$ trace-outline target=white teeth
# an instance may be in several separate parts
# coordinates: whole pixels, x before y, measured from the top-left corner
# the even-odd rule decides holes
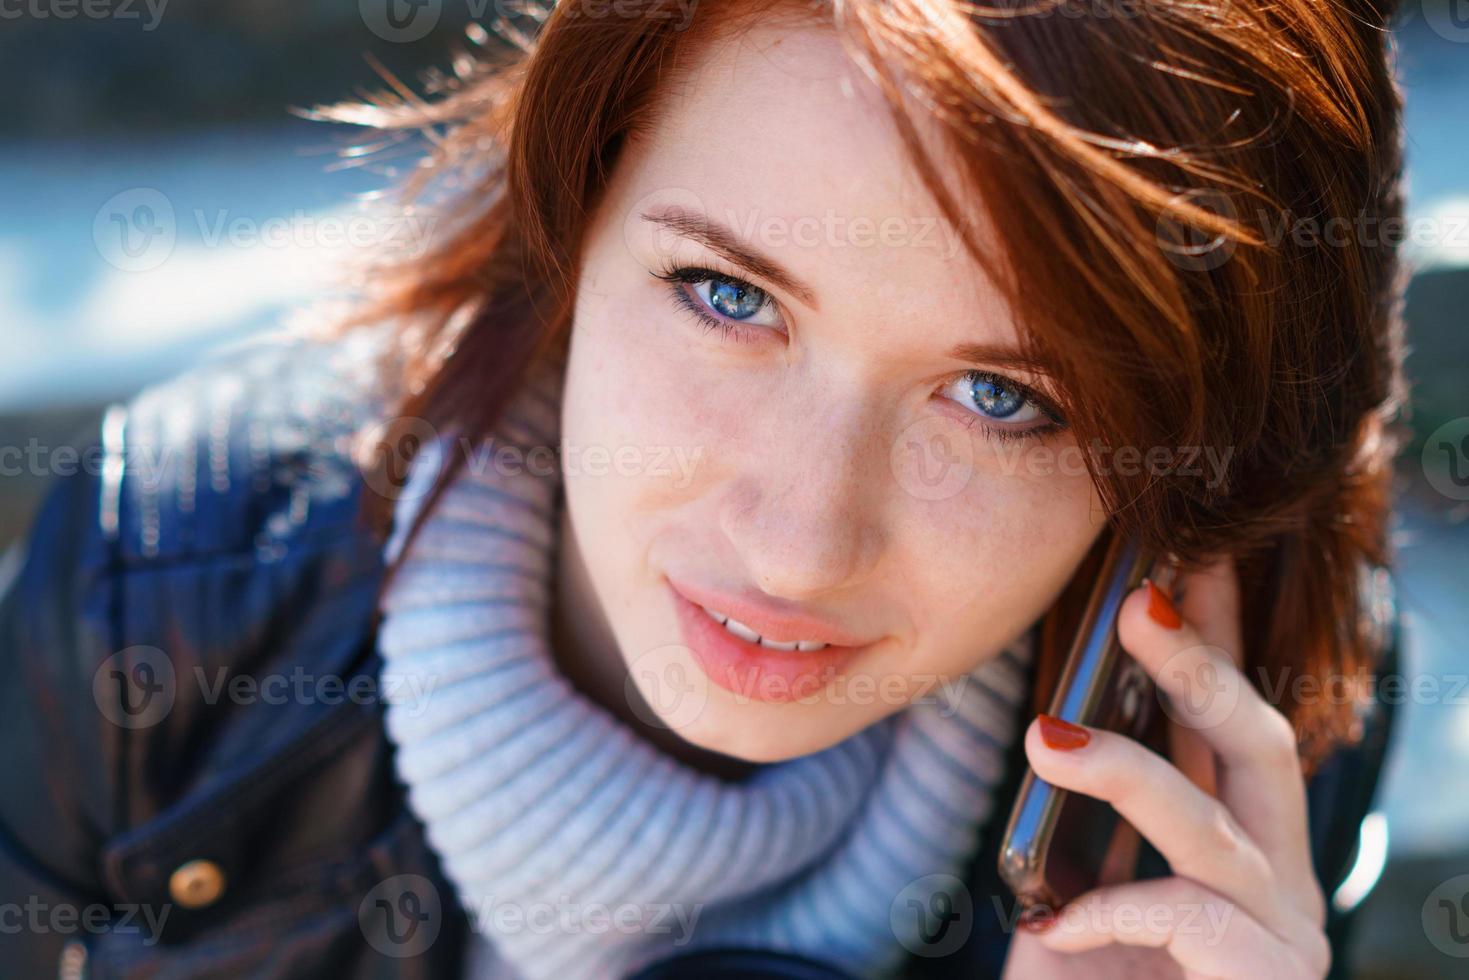
[[[796,651],[810,652],[825,648],[829,644],[815,641],[802,641],[779,642],[763,638],[751,628],[731,618],[707,608],[699,606],[712,619],[724,626],[726,630],[748,642],[752,642],[771,649],[789,652]]]
[[[732,618],[727,618],[724,624],[725,629],[737,636],[750,642],[758,642],[760,638],[759,634],[749,627]]]

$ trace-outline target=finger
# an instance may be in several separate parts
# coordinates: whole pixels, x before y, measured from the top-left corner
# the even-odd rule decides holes
[[[1035,773],[1050,784],[1106,801],[1161,853],[1174,873],[1206,884],[1273,927],[1294,928],[1301,917],[1278,887],[1267,857],[1243,830],[1224,804],[1203,792],[1167,760],[1126,736],[1098,729],[1083,729],[1089,736],[1085,744],[1074,748],[1054,748],[1046,745],[1042,719],[1037,719],[1026,733],[1025,748]]]
[[[1100,860],[1095,884],[1101,885],[1125,882],[1136,878],[1139,857],[1143,838],[1131,825],[1119,821],[1113,832]]]
[[[1220,563],[1225,564],[1232,583],[1233,568],[1227,555],[1221,562],[1208,566],[1203,571],[1186,573],[1175,583],[1176,605],[1181,617],[1193,624],[1207,643],[1227,649],[1237,643],[1236,637],[1215,623],[1207,614],[1211,609],[1223,607],[1222,617],[1226,628],[1238,620],[1229,615],[1229,610],[1237,609],[1237,590],[1232,593],[1234,603],[1228,603],[1231,594],[1220,596],[1209,594],[1205,578],[1221,575]],[[1170,719],[1168,728],[1169,740],[1169,756],[1181,771],[1187,775],[1205,792],[1217,798],[1219,794],[1215,754],[1207,742],[1195,731]]]
[[[1125,599],[1119,615],[1118,633],[1123,646],[1158,684],[1164,709],[1173,720],[1199,733],[1219,759],[1219,796],[1282,873],[1282,880],[1303,903],[1312,906],[1319,891],[1310,863],[1305,787],[1293,728],[1281,713],[1261,697],[1236,666],[1234,653],[1205,642],[1191,620],[1148,614],[1160,602],[1146,584]],[[1189,586],[1194,598],[1202,604],[1219,578],[1199,577]],[[1226,637],[1228,630],[1215,622],[1209,629],[1215,637]]]
[[[1203,885],[1178,876],[1110,886],[1087,893],[1060,910],[1045,929],[1037,934],[1044,946],[1058,952],[1081,952],[1111,945],[1150,947],[1164,951],[1190,975],[1251,980],[1267,977],[1325,977],[1332,957],[1329,943],[1320,929],[1312,928],[1284,937],[1265,927],[1241,907]]]
[[[1178,769],[1206,794],[1217,798],[1219,794],[1217,783],[1216,758],[1211,747],[1196,731],[1168,720],[1169,757]]]
[[[1241,601],[1235,562],[1232,556],[1225,554],[1217,557],[1201,568],[1183,573],[1176,584],[1179,594],[1176,605],[1183,619],[1192,624],[1204,642],[1228,651],[1240,663],[1242,628]]]

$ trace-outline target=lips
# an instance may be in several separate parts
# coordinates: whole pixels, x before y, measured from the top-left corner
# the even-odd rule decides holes
[[[810,652],[826,648],[828,643],[812,640],[796,640],[781,642],[762,636],[751,627],[734,619],[707,607],[701,607],[708,616],[732,634],[749,642],[757,643],[763,647],[788,652],[795,651]]]
[[[841,646],[855,647],[869,644],[875,638],[857,634],[835,623],[791,606],[778,603],[765,596],[756,597],[717,591],[701,586],[670,578],[667,583],[677,593],[692,603],[736,620],[764,638],[780,642],[806,641]]]
[[[817,694],[871,643],[842,643],[833,641],[851,638],[847,632],[802,614],[772,614],[736,597],[722,596],[669,580],[669,593],[678,617],[683,638],[700,667],[715,685],[750,699],[780,704]],[[718,621],[719,616],[734,617],[735,632]],[[781,649],[765,643],[798,644],[796,649]],[[799,644],[825,644],[815,649],[800,649]],[[707,607],[689,594],[709,600]]]

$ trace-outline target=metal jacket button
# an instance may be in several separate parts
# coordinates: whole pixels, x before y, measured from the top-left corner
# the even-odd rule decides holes
[[[187,862],[176,869],[171,875],[169,881],[169,891],[173,900],[186,909],[199,909],[214,904],[225,890],[225,876],[219,865],[212,861],[200,859]]]

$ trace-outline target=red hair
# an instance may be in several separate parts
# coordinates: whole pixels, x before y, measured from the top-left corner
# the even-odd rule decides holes
[[[704,0],[687,26],[684,6],[665,0],[625,0],[609,16],[579,17],[575,1],[555,5],[531,39],[502,24],[498,35],[520,41],[514,52],[460,58],[455,75],[422,100],[401,87],[369,104],[321,108],[319,117],[370,125],[388,133],[434,132],[431,150],[407,190],[458,186],[439,211],[450,230],[428,253],[377,269],[371,302],[350,325],[389,318],[401,327],[384,372],[403,394],[392,415],[483,437],[535,362],[567,341],[582,237],[625,142],[648,128],[693,45],[780,13],[828,22],[882,90],[918,171],[975,258],[998,279],[1023,321],[1028,354],[1053,373],[1081,444],[1210,448],[1229,453],[1227,480],[1217,483],[1182,473],[1090,467],[1116,529],[1193,563],[1220,551],[1235,555],[1241,578],[1247,664],[1333,682],[1363,678],[1376,653],[1362,586],[1367,569],[1387,563],[1391,462],[1399,441],[1402,270],[1395,247],[1359,231],[1401,216],[1401,97],[1391,74],[1387,5],[1369,0],[1163,0],[980,6],[956,0],[837,0],[828,4]],[[1296,726],[1308,770],[1334,745],[1356,737],[1353,704],[1329,698],[1279,705]],[[1038,698],[1043,698],[1086,586],[1092,553],[1044,621]],[[986,219],[1005,255],[987,254],[941,171],[984,193]],[[1300,219],[1360,232],[1330,243],[1278,231]],[[365,516],[382,532],[391,516],[391,496],[365,495]],[[464,460],[446,465],[420,519]],[[399,444],[389,426],[380,458],[391,459]]]

